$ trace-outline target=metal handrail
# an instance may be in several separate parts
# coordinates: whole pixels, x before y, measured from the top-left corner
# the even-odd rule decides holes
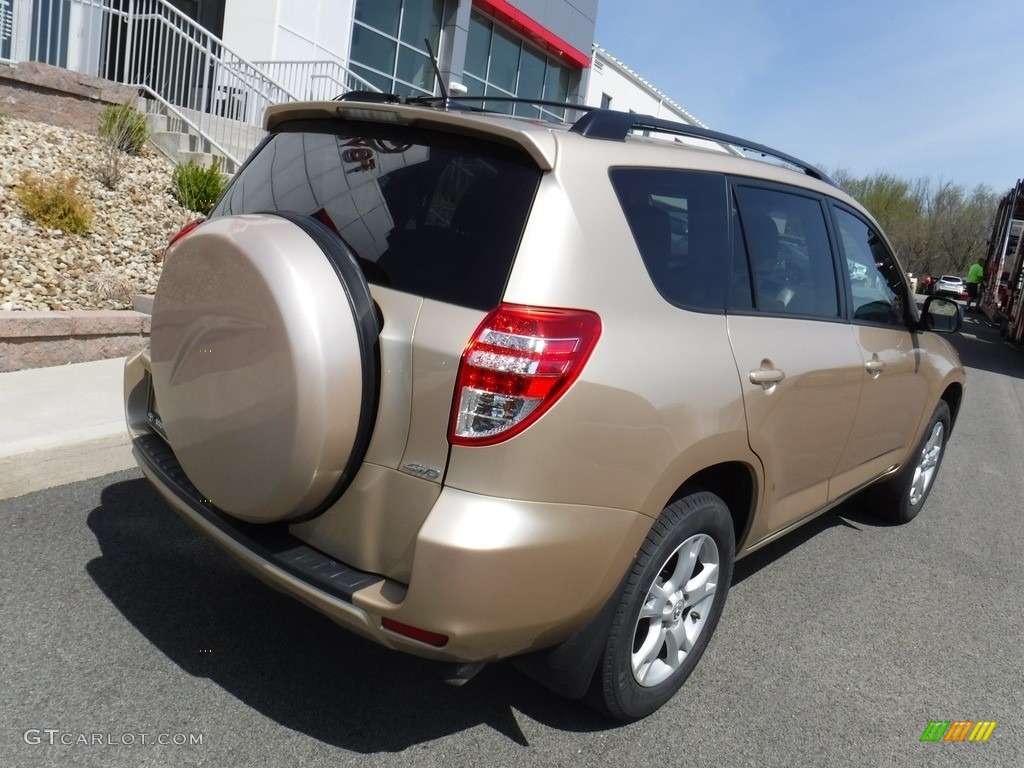
[[[145,93],[147,97],[161,104],[168,115],[190,127],[206,141],[210,146],[225,157],[237,163],[232,151],[223,145],[214,137],[203,133],[197,121],[164,99],[157,93],[143,86],[139,89]]]
[[[302,61],[253,61],[252,63],[277,81],[283,83],[295,93],[307,100],[329,100],[346,91],[355,90],[368,90],[380,93],[380,88],[336,60],[304,60]],[[337,90],[329,88],[329,84],[333,84]]]
[[[113,8],[109,0],[65,0],[61,3],[29,2],[27,13],[3,16],[11,30],[0,37],[0,56],[6,53],[11,61],[37,61],[100,77],[139,89],[173,111],[201,137],[201,141],[238,164],[262,137],[262,114],[270,104],[298,100],[292,89],[278,82],[273,75],[234,52],[219,38],[164,0],[127,0]],[[1,0],[5,8],[18,6]]]

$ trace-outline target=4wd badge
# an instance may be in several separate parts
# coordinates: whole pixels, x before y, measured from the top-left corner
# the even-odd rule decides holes
[[[439,479],[440,474],[439,470],[427,467],[420,464],[413,463],[404,465],[403,470],[410,474],[411,474],[433,480]]]

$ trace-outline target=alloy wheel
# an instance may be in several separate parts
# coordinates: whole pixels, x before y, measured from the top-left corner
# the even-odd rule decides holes
[[[944,424],[938,420],[934,425],[930,435],[919,455],[919,460],[915,469],[909,492],[911,505],[916,505],[924,498],[935,476],[943,448],[944,434]]]
[[[635,630],[631,658],[631,666],[635,680],[643,687],[653,687],[665,681],[680,667],[701,636],[710,615],[718,585],[720,566],[719,551],[714,539],[704,533],[687,538],[664,562],[649,590],[639,614]]]

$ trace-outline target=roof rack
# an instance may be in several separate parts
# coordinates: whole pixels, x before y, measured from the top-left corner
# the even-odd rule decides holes
[[[567,102],[519,97],[461,95],[457,96],[405,96],[395,94],[356,90],[347,92],[336,97],[337,101],[359,101],[375,103],[393,103],[462,108],[477,111],[495,112],[488,110],[467,106],[472,103],[497,103],[520,104],[567,109],[585,113],[598,109],[590,106]]]
[[[571,131],[587,137],[606,140],[623,141],[634,130],[649,130],[679,136],[708,140],[777,159],[802,171],[807,175],[835,186],[834,182],[823,172],[815,167],[783,152],[737,137],[692,125],[656,118],[651,116],[605,109],[591,109],[572,125]]]

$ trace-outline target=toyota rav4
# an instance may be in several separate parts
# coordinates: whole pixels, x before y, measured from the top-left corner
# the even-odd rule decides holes
[[[735,561],[856,494],[881,515],[902,523],[917,515],[931,490],[961,402],[966,377],[955,352],[939,334],[958,330],[962,313],[953,301],[931,296],[920,312],[892,250],[872,217],[817,170],[791,156],[738,138],[641,115],[592,109],[569,127],[466,108],[464,101],[361,95],[333,101],[276,106],[265,115],[269,135],[240,170],[207,221],[179,234],[168,247],[153,311],[151,347],[126,362],[126,416],[140,467],[177,511],[259,577],[377,644],[446,663],[451,678],[465,680],[484,663],[509,658],[546,685],[626,721],[648,715],[669,699],[693,670],[721,617]]]

